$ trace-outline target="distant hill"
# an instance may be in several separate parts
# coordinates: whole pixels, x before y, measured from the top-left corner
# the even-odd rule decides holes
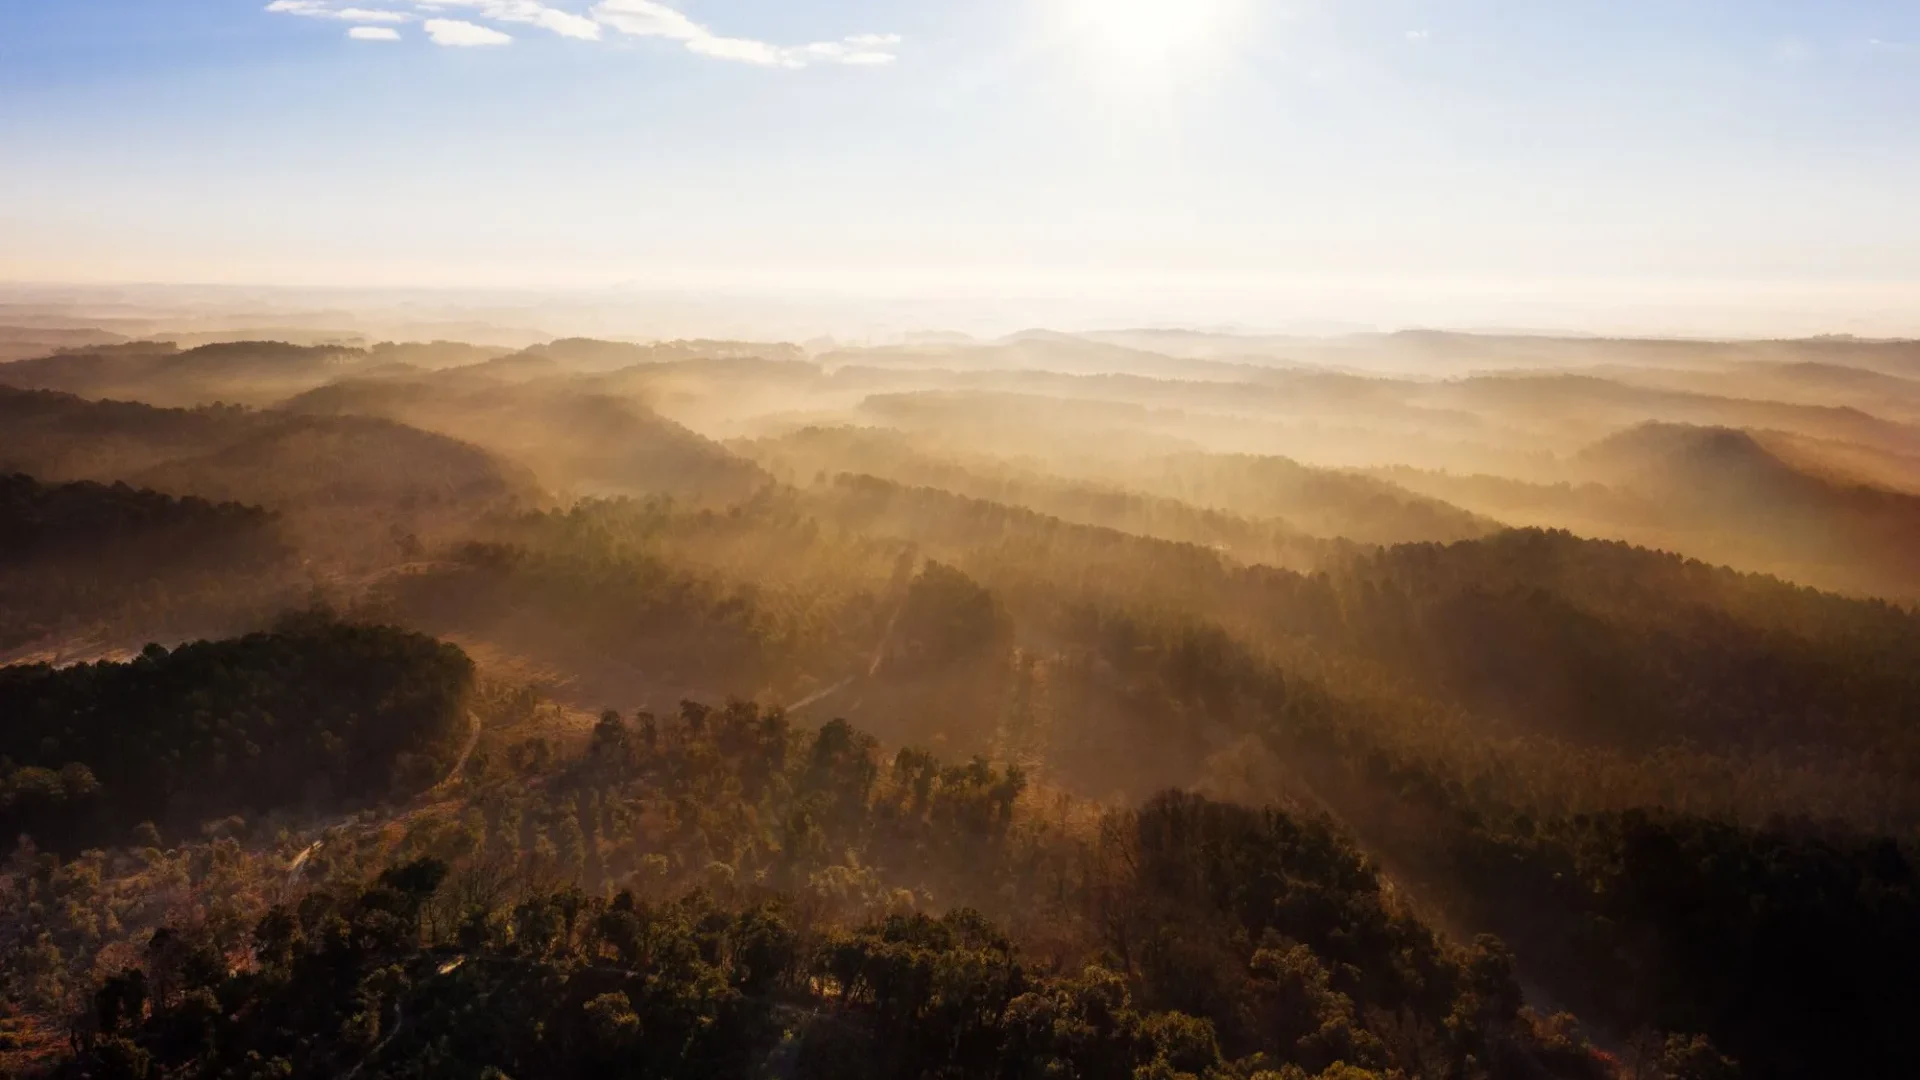
[[[871,394],[854,410],[859,422],[901,428],[961,446],[992,447],[998,455],[1070,455],[1092,442],[1127,456],[1197,450],[1193,442],[1164,435],[1148,426],[1153,413],[1143,406],[999,392],[927,391],[923,392]]]
[[[133,400],[168,406],[188,406],[214,403],[267,404],[368,363],[368,355],[360,350],[335,346],[303,346],[274,341],[214,343],[180,351],[167,344],[142,343],[130,346],[71,352],[0,365],[0,384],[27,389],[57,390],[85,397]]]
[[[384,419],[354,416],[307,416],[273,410],[257,411],[233,406],[175,409],[113,401],[88,401],[66,394],[0,388],[0,470],[25,472],[48,481],[123,481],[172,494],[257,504],[288,515],[291,535],[308,551],[355,549],[391,543],[386,530],[430,533],[504,509],[540,503],[544,497],[532,473],[477,446]]]
[[[1889,419],[1856,406],[1742,398],[1740,381],[1728,377],[1719,394],[1635,385],[1615,379],[1573,374],[1520,374],[1469,378],[1436,386],[1428,395],[1433,402],[1528,429],[1550,442],[1593,441],[1629,426],[1645,422],[1781,430],[1811,437],[1842,440],[1892,453],[1920,453],[1920,426]]]
[[[1668,368],[1639,365],[1609,364],[1581,371],[1588,374],[1649,389],[1674,391],[1742,400],[1749,409],[1759,399],[1786,404],[1842,407],[1904,422],[1920,419],[1920,377],[1902,376],[1870,368],[1850,366],[1819,359],[1798,360],[1744,360],[1709,369]]]
[[[140,342],[79,348],[0,365],[0,385],[67,392],[90,398],[108,398],[179,407],[216,403],[266,405],[350,374],[363,374],[397,367],[431,369],[478,364],[505,354],[508,350],[448,342],[379,344],[368,349],[342,345],[299,345],[278,341],[213,342],[183,350],[168,342]]]
[[[367,350],[368,361],[372,364],[402,364],[412,367],[436,370],[481,363],[499,357],[512,354],[512,350],[496,346],[476,345],[463,342],[437,340],[429,342],[380,342]]]
[[[1883,765],[1910,775],[1920,768],[1920,738],[1904,720],[1920,702],[1920,615],[1879,602],[1843,598],[1620,543],[1584,540],[1563,532],[1523,530],[1454,545],[1409,545],[1366,556],[1333,573],[1334,586],[1347,595],[1339,620],[1354,649],[1372,653],[1399,671],[1424,672],[1461,700],[1554,736],[1640,748],[1692,738],[1709,747],[1830,747],[1863,756],[1887,753]]]
[[[559,375],[565,371],[564,365],[549,356],[524,352],[515,352],[474,363],[455,367],[441,372],[440,382],[474,386],[516,384]]]
[[[1841,335],[1788,341],[1760,343],[1755,349],[1762,355],[1781,360],[1797,359],[1876,371],[1908,379],[1920,379],[1920,340],[1868,340]]]
[[[1898,454],[1837,440],[1820,439],[1774,431],[1761,433],[1762,441],[1772,452],[1802,471],[1841,483],[1870,486],[1920,495],[1920,454]]]
[[[47,327],[0,325],[0,363],[44,355],[65,349],[93,348],[118,344],[128,340],[123,335],[103,330],[90,328]]]
[[[989,448],[994,456],[1071,477],[1252,518],[1282,519],[1295,529],[1315,537],[1377,543],[1470,538],[1498,529],[1497,522],[1361,474],[1304,465],[1289,458],[1268,454],[1201,453],[1196,443],[1162,434],[1163,426],[1202,433],[1210,421],[1203,415],[1182,416],[1178,425],[1167,424],[1168,412],[1133,404],[1020,394],[927,392],[870,396],[860,407],[861,418],[914,433],[934,448]]]
[[[1695,492],[1696,497],[1711,499],[1757,487],[1800,484],[1805,478],[1762,447],[1750,433],[1740,429],[1651,422],[1618,433],[1585,450],[1575,458],[1576,466],[1616,482],[1655,487],[1691,484],[1696,481],[1711,481],[1711,490]]]
[[[584,338],[568,338],[530,347],[520,356],[549,359],[562,367],[573,371],[610,371],[641,364],[652,364],[704,359],[759,358],[777,360],[804,360],[804,350],[793,344],[708,340],[687,340],[645,343],[618,342]]]
[[[112,630],[131,622],[147,633],[247,620],[259,605],[273,603],[290,554],[273,515],[258,507],[169,496],[120,484],[45,484],[18,474],[0,477],[0,650],[60,634]]]
[[[212,498],[246,498],[272,505],[299,507],[323,504],[350,506],[403,505],[411,508],[484,506],[534,497],[537,490],[524,470],[504,462],[480,448],[394,422],[368,417],[308,417],[265,414],[259,428],[247,437],[204,454],[165,462],[135,475],[138,480],[166,490],[196,491]]]
[[[1242,514],[1281,517],[1311,535],[1366,544],[1464,540],[1487,535],[1501,528],[1498,522],[1383,481],[1356,473],[1309,467],[1287,458],[1267,455],[1187,454],[1146,462],[1131,474],[1130,486],[1205,507],[1228,509]]]
[[[0,556],[13,566],[27,560],[88,555],[99,549],[126,549],[157,562],[172,558],[214,556],[216,563],[231,556],[219,550],[230,537],[269,532],[273,516],[262,508],[233,503],[217,503],[194,497],[178,498],[121,484],[108,485],[90,482],[45,485],[24,474],[0,476]]]
[[[1658,502],[1667,521],[1720,535],[1729,542],[1816,569],[1816,583],[1872,591],[1890,588],[1903,597],[1920,595],[1920,496],[1825,478],[1796,468],[1749,431],[1724,428],[1652,423],[1630,428],[1595,445],[1576,457],[1574,465],[1588,476],[1646,494]]]
[[[580,494],[665,494],[685,499],[723,503],[742,498],[769,480],[757,466],[631,399],[588,391],[567,380],[511,385],[476,385],[465,377],[473,369],[457,369],[426,380],[349,381],[320,388],[287,402],[289,411],[314,416],[378,416],[470,441],[530,466],[549,488]],[[530,362],[518,356],[489,362],[488,366]]]
[[[176,494],[246,501],[274,507],[297,506],[311,499],[357,502],[381,498],[454,497],[480,499],[530,496],[535,493],[528,476],[473,446],[387,420],[355,416],[320,417],[228,407],[171,409],[114,401],[86,401],[67,394],[0,390],[0,466],[55,480],[140,480]]]
[[[1042,330],[1028,330],[991,343],[920,344],[837,350],[820,355],[818,362],[829,368],[860,366],[906,370],[946,370],[956,372],[1049,372],[1073,375],[1125,375],[1164,379],[1235,379],[1247,373],[1245,365],[1197,357],[1175,356],[1087,337]]]
[[[743,443],[743,451],[778,471],[786,481],[803,484],[820,475],[867,474],[900,483],[935,488],[969,497],[1022,507],[1078,524],[1103,527],[1153,538],[1218,548],[1242,560],[1286,566],[1311,566],[1321,544],[1278,518],[1254,518],[1194,506],[1174,499],[1127,490],[1122,484],[1062,479],[996,459],[965,455],[940,456],[920,450],[903,433],[879,428],[805,428],[786,437]]]
[[[109,482],[124,479],[158,463],[207,452],[241,438],[255,430],[259,419],[247,410],[233,406],[186,409],[166,408],[121,401],[91,401],[68,393],[18,390],[0,385],[0,470],[27,473],[48,481],[91,479]]]

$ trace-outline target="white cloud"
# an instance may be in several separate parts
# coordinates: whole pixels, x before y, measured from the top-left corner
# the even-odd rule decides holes
[[[342,20],[363,23],[401,23],[411,21],[412,17],[406,14],[382,9],[369,9],[350,7],[339,10],[334,16]]]
[[[378,26],[356,26],[349,29],[347,33],[348,37],[354,40],[388,42],[400,40],[401,35],[398,31],[390,27]]]
[[[421,8],[435,11],[451,8],[471,9],[487,20],[537,26],[563,36],[584,40],[598,40],[601,34],[600,24],[587,17],[531,0],[414,0]]]
[[[266,11],[307,17],[335,19],[360,23],[407,23],[415,18],[411,14],[384,9],[371,9],[355,7],[335,7],[323,0],[274,0],[265,7]]]
[[[1424,42],[1428,40],[1430,36],[1429,32],[1425,30],[1409,30],[1405,32],[1405,37],[1408,41],[1415,42]]]
[[[893,63],[903,38],[896,34],[862,33],[835,40],[789,46],[717,33],[670,4],[652,0],[598,0],[585,15],[541,0],[386,0],[392,8],[349,7],[351,0],[271,0],[264,9],[274,13],[361,23],[349,36],[359,40],[397,40],[398,36],[357,32],[420,20],[432,42],[452,46],[506,45],[513,38],[490,24],[528,25],[576,40],[600,40],[604,27],[632,37],[656,37],[680,43],[688,51],[712,58],[767,67],[799,68],[817,64],[882,65]],[[586,0],[564,0],[575,7]]]
[[[451,47],[480,47],[505,45],[511,43],[512,37],[505,33],[469,22],[444,19],[429,19],[422,24],[434,44]]]
[[[400,0],[416,9],[419,13],[341,6],[341,0],[274,0],[265,7],[270,12],[365,23],[409,23],[421,18],[446,14],[452,9],[469,10],[490,21],[538,26],[560,35],[585,40],[597,40],[601,34],[601,26],[590,18],[531,0]]]
[[[881,65],[893,63],[896,58],[893,53],[882,48],[862,47],[849,40],[841,42],[817,43],[783,50],[792,57],[804,60],[852,65]]]
[[[764,42],[754,40],[729,38],[706,35],[686,40],[685,44],[690,51],[713,58],[767,66],[780,66],[785,62],[782,50]]]
[[[902,38],[894,34],[863,34],[832,41],[786,47],[752,39],[721,36],[674,8],[654,0],[602,0],[591,9],[592,16],[601,23],[632,36],[664,38],[682,43],[689,51],[714,58],[764,66],[799,68],[815,63],[858,65],[877,65],[893,63]]]
[[[637,36],[657,36],[688,42],[713,36],[710,32],[677,10],[649,0],[605,0],[590,9],[595,19],[622,32]]]

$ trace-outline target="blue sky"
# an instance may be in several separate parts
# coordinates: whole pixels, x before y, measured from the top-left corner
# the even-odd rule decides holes
[[[0,0],[0,280],[583,286],[611,283],[929,289],[1260,288],[1334,283],[1405,288],[1900,290],[1920,281],[1920,4],[1906,0],[814,0],[280,0],[97,0]]]

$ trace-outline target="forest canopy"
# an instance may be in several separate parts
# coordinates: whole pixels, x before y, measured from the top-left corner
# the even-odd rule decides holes
[[[55,668],[45,665],[0,667],[0,825],[11,835],[30,834],[42,845],[63,849],[124,841],[141,822],[175,831],[225,816],[334,808],[367,799],[424,790],[451,766],[465,731],[464,700],[473,679],[472,664],[458,649],[406,631],[341,623],[319,615],[290,618],[274,630],[228,641],[188,643],[172,650],[152,644],[133,660]]]
[[[0,365],[0,750],[0,1074],[112,1077],[349,1076],[1133,1077],[1137,1080],[1776,1080],[1917,1073],[1910,1019],[1920,1011],[1920,587],[1907,536],[1920,490],[1920,369],[1899,342],[1648,342],[1431,334],[1296,339],[1136,331],[874,344],[558,340],[539,345],[74,337],[74,349]]]

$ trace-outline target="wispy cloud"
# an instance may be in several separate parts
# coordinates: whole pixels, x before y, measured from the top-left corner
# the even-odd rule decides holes
[[[348,30],[347,35],[350,39],[362,41],[391,42],[400,40],[401,36],[398,30],[385,26],[354,26]]]
[[[435,11],[457,8],[473,11],[479,16],[493,21],[537,26],[562,36],[584,40],[598,40],[601,35],[601,26],[590,18],[531,0],[415,0],[420,8]]]
[[[1430,37],[1429,31],[1422,29],[1406,30],[1404,35],[1407,41],[1419,43],[1427,41]]]
[[[533,26],[567,38],[585,41],[601,40],[605,27],[630,37],[651,37],[676,42],[691,52],[711,58],[766,67],[801,68],[819,64],[870,66],[896,62],[900,35],[869,33],[791,46],[718,33],[669,4],[651,0],[599,0],[585,14],[536,0],[389,0],[393,8],[352,7],[351,0],[273,0],[264,7],[269,12],[358,23],[369,29],[419,21],[436,44],[466,46],[507,44],[512,36],[485,23]],[[350,33],[357,40],[397,40],[398,36]]]
[[[511,43],[513,39],[510,35],[491,28],[460,20],[440,19],[427,19],[422,26],[435,44],[451,47],[476,47],[499,46]]]
[[[590,10],[596,20],[630,36],[657,37],[680,42],[690,51],[713,58],[766,66],[798,68],[817,63],[877,65],[893,63],[902,38],[891,34],[859,34],[835,41],[793,45],[779,45],[754,39],[724,36],[699,23],[677,9],[653,0],[602,0]]]
[[[269,12],[364,23],[405,23],[415,19],[412,14],[385,9],[375,9],[336,5],[323,0],[274,0],[264,8]]]

